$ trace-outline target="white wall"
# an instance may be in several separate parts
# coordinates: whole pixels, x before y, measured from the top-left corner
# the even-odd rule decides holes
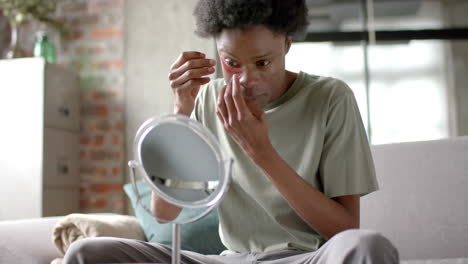
[[[451,69],[448,69],[451,75],[453,88],[452,102],[452,111],[456,113],[456,120],[454,128],[456,132],[454,136],[468,135],[468,40],[455,40],[450,41],[449,50],[451,65]],[[465,13],[468,9],[468,2],[459,0],[460,1],[449,1],[445,2],[446,17],[447,27],[461,27],[468,28],[468,18]]]
[[[173,0],[169,1],[157,0],[139,0],[137,1],[126,1],[125,16],[126,38],[125,49],[126,55],[125,64],[126,85],[125,89],[126,139],[126,160],[133,158],[132,145],[136,131],[143,121],[153,116],[172,112],[172,92],[167,78],[170,66],[182,51],[193,50],[201,51],[211,57],[215,57],[215,45],[213,41],[199,38],[194,34],[195,24],[192,13],[196,0]],[[127,182],[129,182],[127,174]]]

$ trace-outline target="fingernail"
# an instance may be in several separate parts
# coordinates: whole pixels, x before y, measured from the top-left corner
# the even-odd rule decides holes
[[[215,65],[216,63],[217,62],[213,59],[210,59],[209,61],[210,65]]]

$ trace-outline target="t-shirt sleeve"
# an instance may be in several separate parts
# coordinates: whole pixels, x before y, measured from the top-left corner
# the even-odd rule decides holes
[[[373,161],[367,136],[353,92],[349,89],[334,100],[331,100],[326,120],[324,144],[320,162],[319,173],[325,195],[332,197],[357,194],[362,196],[371,192],[378,190],[378,185]]]
[[[204,103],[203,103],[206,91],[208,84],[201,86],[198,94],[195,100],[194,108],[190,116],[190,118],[195,120],[201,123],[203,123],[203,116],[204,108],[203,110]]]
[[[197,96],[195,101],[195,105],[193,110],[190,116],[191,119],[195,120],[200,122],[201,113],[202,109],[201,109],[199,101]]]

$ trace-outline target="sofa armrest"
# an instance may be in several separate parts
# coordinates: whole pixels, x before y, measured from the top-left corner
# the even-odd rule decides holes
[[[61,257],[60,253],[52,242],[52,233],[55,223],[63,217],[45,217],[45,218],[5,221],[0,221],[0,263],[27,263],[48,264],[55,258]]]

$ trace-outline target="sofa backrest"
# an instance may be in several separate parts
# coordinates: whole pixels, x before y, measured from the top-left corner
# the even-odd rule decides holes
[[[361,200],[361,228],[379,231],[390,239],[397,246],[402,260],[415,259],[431,259],[468,257],[468,137],[459,137],[455,138],[432,141],[371,146],[378,178],[380,190],[365,196]]]

